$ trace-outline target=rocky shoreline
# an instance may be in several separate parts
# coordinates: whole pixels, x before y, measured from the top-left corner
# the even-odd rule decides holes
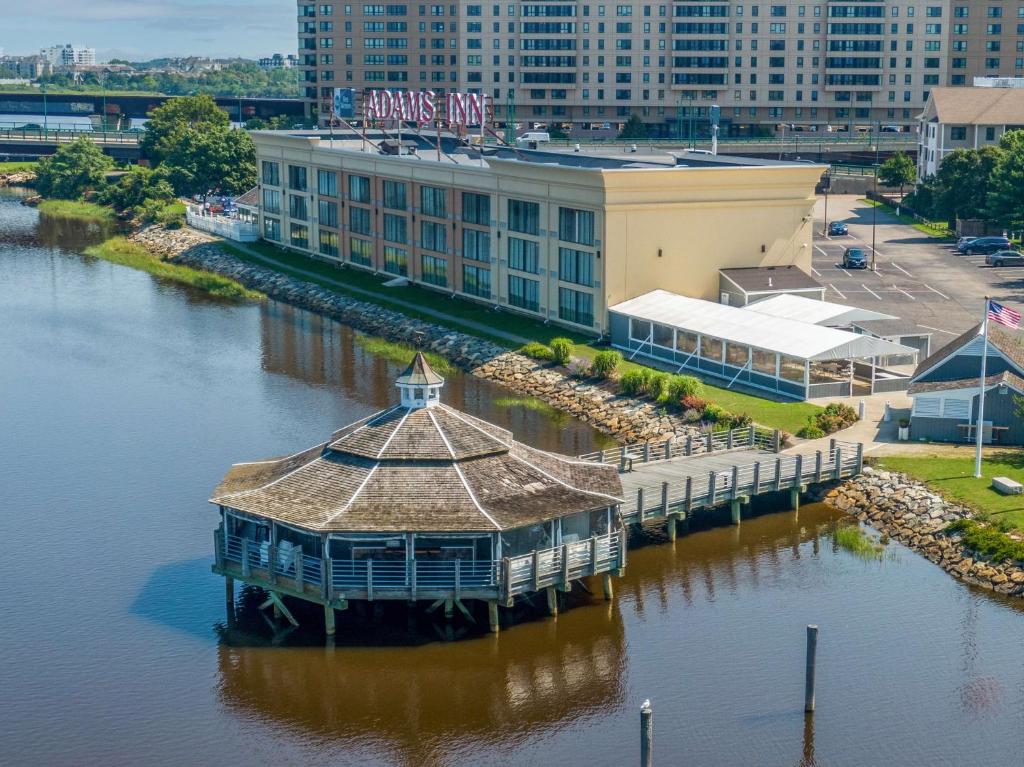
[[[535,397],[624,442],[646,441],[699,433],[699,429],[652,403],[618,395],[599,385],[576,379],[556,368],[542,364],[491,342],[440,325],[419,320],[369,302],[348,297],[312,283],[293,278],[270,269],[243,262],[227,252],[212,238],[189,229],[170,230],[152,225],[134,232],[129,237],[160,257],[229,277],[276,300],[338,320],[362,332],[405,343],[439,354],[475,376],[498,383],[520,395]]]
[[[30,186],[36,181],[36,173],[29,171],[26,172],[0,173],[0,187],[13,186]]]
[[[915,550],[954,576],[968,583],[1006,595],[1024,597],[1024,569],[1017,564],[991,561],[966,547],[959,534],[944,532],[950,523],[973,516],[969,508],[949,501],[930,490],[923,484],[899,473],[876,470],[868,466],[861,475],[836,486],[822,489],[822,501],[853,516],[887,536]]]

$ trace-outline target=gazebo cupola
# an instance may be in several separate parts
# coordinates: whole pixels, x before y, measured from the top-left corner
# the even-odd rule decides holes
[[[403,373],[396,380],[396,385],[401,395],[401,406],[409,408],[420,408],[436,406],[440,401],[440,391],[444,384],[444,379],[433,371],[421,352],[417,352],[413,360]]]

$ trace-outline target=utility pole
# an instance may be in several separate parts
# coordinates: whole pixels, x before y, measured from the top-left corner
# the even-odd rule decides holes
[[[48,130],[48,114],[46,94],[46,82],[41,83],[40,87],[43,98],[43,105],[44,127],[44,136]]]
[[[831,172],[830,170],[826,172],[824,179],[824,192],[825,196],[824,205],[824,224],[822,232],[822,236],[828,236],[828,198],[831,180]]]
[[[508,144],[514,144],[516,139],[514,98],[512,89],[507,90],[505,122],[506,122],[505,131],[505,142]]]
[[[874,199],[872,199],[872,242],[871,247],[872,251],[871,258],[871,270],[876,272],[876,249],[875,251],[876,238],[877,209],[879,205],[877,189],[878,167],[876,162],[873,186],[874,194]]]

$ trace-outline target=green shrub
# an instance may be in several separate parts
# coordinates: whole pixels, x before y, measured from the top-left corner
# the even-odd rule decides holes
[[[561,365],[567,365],[572,356],[573,344],[571,340],[563,337],[559,337],[552,340],[549,345],[555,362]]]
[[[604,379],[609,377],[614,373],[622,359],[621,354],[617,351],[611,350],[607,350],[596,353],[591,366],[591,372],[594,376]]]
[[[619,379],[619,392],[624,395],[629,396],[642,396],[645,392],[647,381],[647,369],[632,369],[624,372]]]
[[[169,229],[178,229],[184,226],[186,209],[184,204],[179,202],[165,203],[156,217],[156,221]]]
[[[733,414],[730,419],[732,428],[739,428],[748,427],[753,424],[753,418],[749,415],[744,413],[742,414]]]
[[[705,405],[702,415],[703,419],[706,421],[714,423],[720,423],[726,421],[729,416],[728,412],[720,406],[712,403],[709,403]]]
[[[950,533],[961,533],[963,544],[974,551],[997,562],[1005,560],[1024,561],[1024,542],[1014,540],[1004,533],[994,527],[983,525],[974,520],[966,519],[961,519],[949,525],[945,530]]]
[[[817,417],[811,416],[808,419],[806,424],[797,432],[796,436],[806,439],[817,439],[826,436],[826,433],[819,424]]]
[[[668,388],[670,377],[669,373],[661,371],[652,371],[648,384],[648,396],[658,402],[665,403],[668,399]]]
[[[552,360],[554,356],[550,347],[542,343],[534,341],[526,344],[519,351],[526,356],[538,360]]]
[[[703,385],[696,377],[685,375],[672,375],[668,385],[668,399],[674,404],[679,405],[684,397],[701,397],[704,392]]]

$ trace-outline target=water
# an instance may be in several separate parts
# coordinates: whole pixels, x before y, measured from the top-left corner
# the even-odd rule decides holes
[[[495,638],[470,630],[461,641],[442,642],[428,620],[407,632],[404,605],[390,606],[382,621],[340,613],[337,647],[326,648],[316,631],[297,632],[277,644],[253,609],[244,610],[239,631],[224,632],[223,583],[209,572],[215,512],[204,500],[229,463],[295,451],[393,400],[394,365],[366,356],[343,327],[279,305],[243,306],[221,303],[133,271],[76,255],[100,230],[42,221],[8,194],[0,197],[0,578],[5,585],[0,640],[0,762],[20,765],[261,764],[348,765],[621,765],[638,761],[638,704],[649,697],[654,705],[657,763],[731,767],[741,765],[1019,764],[1024,701],[1024,619],[1019,604],[965,587],[913,553],[892,545],[888,559],[866,563],[832,547],[827,530],[839,515],[820,506],[745,520],[741,526],[699,530],[675,543],[636,547],[613,603],[579,594],[556,621],[519,616],[520,623]],[[491,404],[508,393],[471,378],[453,376],[444,394],[451,404],[512,428],[523,440],[571,454],[604,443],[591,429],[532,408]],[[802,714],[804,625],[819,623],[818,711],[810,728]]]

